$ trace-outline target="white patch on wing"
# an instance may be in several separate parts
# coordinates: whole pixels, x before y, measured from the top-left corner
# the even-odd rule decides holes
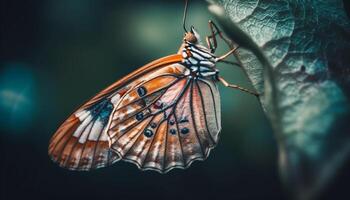
[[[111,103],[115,105],[117,105],[118,101],[119,103],[120,97],[120,93],[119,95],[118,93],[114,95],[111,99]]]
[[[126,114],[128,115],[135,111],[136,109],[132,106],[127,106],[127,109]]]
[[[90,123],[84,130],[84,131],[80,137],[79,139],[79,143],[83,143],[81,144],[85,143],[91,130],[92,124],[94,123]]]
[[[92,119],[92,117],[93,116],[89,115],[88,116],[77,129],[74,133],[73,135],[74,137],[78,137],[82,134],[81,133],[87,125]]]
[[[103,132],[101,136],[99,141],[108,141],[109,138],[106,132],[103,130]]]
[[[98,121],[95,121],[93,126],[91,130],[91,132],[88,138],[88,140],[95,141],[97,141],[99,138],[103,128],[103,125],[101,121],[100,120],[96,120]]]
[[[80,121],[83,121],[90,113],[90,111],[82,110],[76,113],[75,114],[76,117],[79,118]]]
[[[119,124],[118,131],[120,133],[126,129],[126,126],[120,125]]]
[[[127,101],[128,102],[132,100],[132,96],[129,94],[125,95],[125,97],[123,99],[123,101]]]

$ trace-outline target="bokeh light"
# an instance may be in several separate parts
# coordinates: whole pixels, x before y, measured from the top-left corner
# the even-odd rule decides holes
[[[29,67],[26,64],[13,62],[5,64],[0,71],[0,121],[1,129],[7,129],[15,131],[20,131],[28,127],[33,120],[35,116],[36,99],[35,82],[33,74]]]

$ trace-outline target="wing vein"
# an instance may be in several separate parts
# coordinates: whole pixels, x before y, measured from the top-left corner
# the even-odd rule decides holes
[[[164,146],[165,144],[164,150],[163,161],[162,168],[162,172],[166,171],[165,170],[164,167],[165,169],[166,158],[167,144],[169,127],[169,123],[168,119],[165,120],[167,120],[166,124],[166,128],[165,139],[164,139],[165,141]]]
[[[147,109],[151,106],[164,95],[171,86],[165,91],[151,103],[147,106],[141,109],[139,112],[143,111]],[[148,117],[155,115],[156,115],[161,112],[163,112],[163,110],[166,110],[174,105],[175,104],[172,104],[163,109],[154,113],[149,115]],[[131,129],[138,125],[140,123],[136,123],[130,127],[126,129],[125,133],[121,135],[117,138],[117,140],[123,135]],[[138,112],[132,115],[133,116],[128,117],[117,123],[117,124],[121,124],[127,120],[130,119],[135,116]],[[181,79],[182,81],[182,78],[173,83],[171,84],[173,85],[180,81]],[[115,127],[116,126],[109,128],[110,129]]]
[[[133,73],[123,77],[122,79],[111,85],[105,89],[103,90],[95,96],[88,102],[82,105],[81,107],[85,108],[89,106],[93,103],[109,96],[114,91],[116,91],[120,89],[134,81],[139,77],[143,75],[151,72],[161,68],[167,65],[168,65],[180,62],[174,56],[178,57],[179,56],[175,54],[164,58],[164,62],[160,59],[159,59],[148,64],[144,66],[133,72]],[[170,60],[165,60],[168,59]]]
[[[204,100],[201,89],[199,86],[198,82],[196,80],[196,84],[199,92],[199,95],[201,99],[201,103],[203,111],[205,123],[208,134],[210,139],[213,143],[215,145],[216,143],[212,137],[211,133],[209,129],[207,119],[205,115],[206,113],[206,109],[204,104]]]
[[[72,149],[74,149],[76,144],[79,140],[79,139],[91,122],[91,120],[84,128],[81,132],[79,136],[78,138],[77,136],[77,140],[73,146]],[[65,143],[65,144],[62,149],[60,154],[59,157],[61,157],[63,152],[66,147],[66,146],[73,136],[74,134],[73,132],[69,137],[69,138]]]
[[[155,117],[156,116],[150,116],[148,117],[152,117],[150,121],[149,121],[145,127],[145,128],[140,131],[139,131],[138,135],[139,134],[136,139],[135,141],[129,149],[125,152],[123,157],[125,157],[128,153],[134,146],[137,141],[142,134],[142,130],[145,130],[153,120]],[[127,133],[126,131],[125,134]]]
[[[204,80],[203,79],[199,79],[200,81],[206,85],[207,85],[210,90],[214,106],[214,113],[216,121],[216,126],[219,127],[218,119],[217,118],[216,103],[214,96],[214,94],[211,87],[209,83],[208,83]]]
[[[176,126],[178,139],[179,141],[181,151],[182,155],[183,165],[186,166],[186,162],[185,161],[183,148],[181,139],[179,127],[177,118],[176,114],[176,110],[178,105],[178,103],[183,96],[189,88],[189,84],[191,84],[191,82],[189,79],[186,84],[186,87],[185,88],[178,99],[177,100],[173,108],[174,111],[175,109],[175,112],[173,111],[174,118]]]
[[[64,138],[65,134],[62,134],[62,138],[61,136],[59,139],[56,143],[52,149],[52,153],[55,152],[56,149],[58,144],[61,143],[62,139]],[[75,127],[74,124],[65,132],[69,132]],[[60,161],[58,160],[61,155],[61,151],[59,155],[57,155],[57,162]]]
[[[155,132],[155,133],[152,138],[152,140],[150,146],[149,146],[144,159],[142,162],[141,168],[143,167],[145,163],[144,164],[145,159],[146,161],[149,153],[149,149],[150,150],[152,146],[156,136],[158,132],[159,128],[165,120],[164,118],[159,124],[156,129]]]
[[[177,132],[179,135],[178,126],[176,115],[176,112],[173,112],[177,109],[176,108],[178,102],[183,96],[189,85],[190,81],[188,79],[186,83],[186,84],[180,94],[177,98],[174,104],[173,105],[172,104],[173,108],[171,112],[168,116],[168,117],[167,121],[171,115],[174,115],[174,119],[176,124]],[[184,160],[183,156],[183,152],[181,142],[179,138],[180,148],[181,146],[180,150],[181,148],[182,157]],[[176,166],[172,166],[168,169],[165,169],[165,171],[172,169],[172,168]],[[167,107],[170,108],[171,106]],[[165,108],[164,110],[166,110]]]
[[[77,168],[78,167],[79,169],[81,159],[85,150],[87,142],[91,132],[92,128],[94,125],[96,121],[95,119],[96,117],[95,115],[94,117],[84,129],[85,132],[85,128],[89,126],[92,121],[94,123],[92,124],[87,137],[86,136],[86,141],[84,143],[80,156],[78,164]],[[76,145],[79,141],[79,140],[80,136],[74,145],[74,148],[73,147],[72,150],[73,152],[73,149],[74,149]],[[70,154],[71,155],[72,152]]]
[[[164,92],[158,97],[153,100],[148,106],[143,107],[140,111],[133,114],[118,122],[115,126],[111,127],[109,127],[109,129],[113,129],[117,124],[121,124],[130,119],[136,116],[138,114],[136,113],[142,112],[147,109],[151,106],[162,97],[163,97],[163,96],[167,91],[170,87],[177,83],[181,80],[183,79],[181,78],[173,82],[170,86],[166,88]],[[142,98],[140,99],[136,100],[138,101],[144,99]],[[155,113],[156,114],[163,111],[157,111],[159,112]],[[167,108],[171,107],[172,106],[168,106]],[[132,129],[134,126],[131,127],[131,128]],[[151,93],[154,94],[154,93],[155,92]],[[117,112],[117,111],[118,110],[114,111]],[[136,124],[135,127],[137,124],[136,122]]]
[[[193,126],[194,126],[195,134],[199,144],[203,157],[205,157],[205,155],[203,147],[199,138],[199,136],[196,123],[194,118],[193,115],[195,114],[193,110],[193,96],[194,88],[193,90],[194,82],[193,80],[191,83],[190,101],[190,108],[192,116],[191,115]]]
[[[95,161],[95,156],[98,144],[102,134],[104,133],[105,125],[102,127],[102,129],[99,134],[98,139],[97,137],[96,143],[94,147],[93,156],[93,158],[91,166],[93,167],[95,163],[96,159]]]
[[[118,108],[117,110],[116,108],[116,112],[119,111],[124,108],[134,103],[144,99],[154,94],[163,90],[167,90],[168,89],[175,84],[180,80],[182,79],[180,78],[182,77],[173,75],[167,74],[169,75],[165,75],[154,77],[151,79],[145,82],[140,83],[140,85],[142,85],[155,79],[156,78],[158,78],[164,76],[172,76],[176,78],[177,78],[177,80],[171,83],[167,86],[163,88],[156,90],[151,93],[147,94],[144,96],[138,99],[136,99],[132,101],[127,104],[123,105],[123,106]],[[136,85],[135,87],[137,87]]]

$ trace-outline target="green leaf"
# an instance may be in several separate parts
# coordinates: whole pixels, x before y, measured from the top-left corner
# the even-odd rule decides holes
[[[334,176],[341,165],[349,158],[350,148],[350,101],[350,24],[343,7],[342,0],[295,1],[289,0],[211,0],[208,8],[217,18],[225,33],[241,47],[236,55],[252,84],[261,95],[260,101],[274,129],[279,149],[279,163],[281,177],[287,189],[298,199],[309,199],[316,198]]]

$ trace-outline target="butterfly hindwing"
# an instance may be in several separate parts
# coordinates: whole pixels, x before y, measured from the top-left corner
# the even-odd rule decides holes
[[[135,163],[140,169],[152,169],[164,173],[174,168],[186,168],[195,160],[204,160],[209,154],[210,150],[216,145],[220,128],[220,110],[219,93],[213,80],[197,80],[193,79],[188,76],[179,76],[163,74],[146,81],[136,86],[125,94],[120,103],[113,112],[108,131],[107,132],[111,139],[111,148],[117,152],[121,159]],[[184,66],[181,67],[185,70]]]

